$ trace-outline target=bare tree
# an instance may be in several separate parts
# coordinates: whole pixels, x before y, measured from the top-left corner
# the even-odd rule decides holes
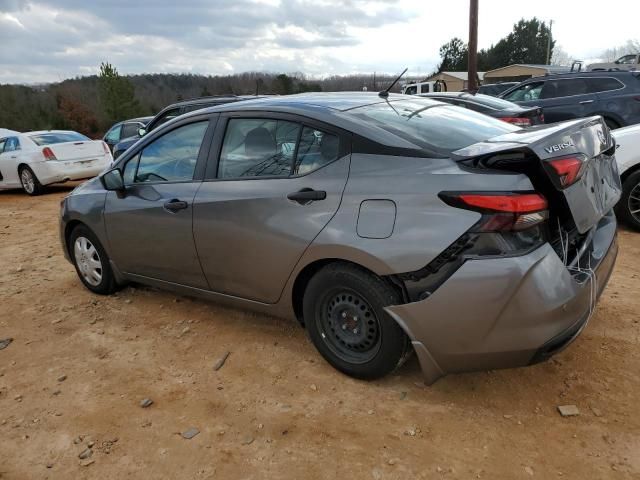
[[[602,52],[601,57],[604,62],[612,62],[624,55],[633,54],[640,54],[640,40],[637,39],[633,40],[630,39],[623,45],[611,48],[608,49]]]
[[[562,66],[569,66],[574,61],[573,57],[566,52],[560,45],[556,45],[553,51],[553,54],[551,60],[551,65]]]

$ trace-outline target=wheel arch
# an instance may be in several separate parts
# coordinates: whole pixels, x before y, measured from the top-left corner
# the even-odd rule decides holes
[[[77,219],[72,219],[65,225],[64,230],[64,235],[65,245],[68,253],[71,259],[71,251],[70,238],[72,233],[77,227],[82,226],[93,232],[93,230],[85,223]]]
[[[303,303],[304,293],[311,279],[319,271],[326,266],[335,263],[354,266],[373,276],[380,278],[384,281],[392,288],[398,291],[399,295],[403,295],[401,288],[390,280],[388,276],[381,275],[364,265],[354,261],[335,257],[333,258],[327,258],[317,259],[304,266],[297,274],[291,290],[291,301],[294,314],[299,323],[304,327],[303,310]]]
[[[624,185],[624,183],[629,176],[638,171],[640,171],[640,163],[638,163],[634,165],[625,170],[620,176],[621,177],[621,181]]]

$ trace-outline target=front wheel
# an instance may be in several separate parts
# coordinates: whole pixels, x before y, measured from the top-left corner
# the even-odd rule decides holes
[[[44,188],[35,175],[31,168],[27,166],[22,166],[19,171],[20,180],[24,191],[30,196],[34,196],[42,194],[44,190]]]
[[[626,178],[623,184],[623,188],[621,198],[616,207],[616,212],[620,220],[633,229],[640,231],[640,170],[633,173]]]
[[[342,264],[330,264],[319,271],[310,281],[304,294],[303,305],[304,320],[312,341],[323,357],[338,370],[352,377],[363,379],[375,379],[387,375],[402,365],[412,350],[407,336],[398,324],[384,311],[384,307],[399,303],[400,299],[395,290],[381,279],[354,265]]]
[[[71,256],[78,275],[83,284],[90,290],[95,293],[104,295],[113,293],[118,288],[106,252],[97,238],[86,226],[77,226],[70,235],[69,245]]]

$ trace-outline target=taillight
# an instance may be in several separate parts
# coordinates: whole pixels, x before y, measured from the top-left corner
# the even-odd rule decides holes
[[[508,123],[521,127],[527,127],[531,126],[531,121],[529,118],[521,117],[502,117],[500,119]]]
[[[562,189],[569,187],[578,181],[583,173],[584,167],[587,163],[587,158],[583,155],[571,155],[556,158],[546,161],[545,164],[551,168],[547,168],[553,176],[556,175],[554,179],[557,186]]]
[[[47,161],[54,161],[58,159],[56,157],[52,150],[48,147],[44,147],[42,151],[43,155]]]
[[[440,193],[441,198],[451,206],[476,211],[482,213],[483,217],[473,229],[473,231],[480,232],[515,231],[524,230],[534,226],[548,219],[548,204],[546,199],[538,193],[451,193]]]
[[[107,155],[111,153],[109,148],[107,144],[103,141],[102,144],[105,155],[106,153]]]

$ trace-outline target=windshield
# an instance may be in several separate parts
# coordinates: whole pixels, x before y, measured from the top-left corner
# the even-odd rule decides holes
[[[34,134],[29,136],[33,142],[40,146],[69,142],[89,141],[89,138],[76,132],[46,132],[48,133]]]
[[[507,123],[464,108],[427,101],[413,100],[402,100],[363,106],[348,111],[361,120],[386,130],[426,150],[430,155],[447,156],[452,152],[496,136],[516,131],[520,128]]]

